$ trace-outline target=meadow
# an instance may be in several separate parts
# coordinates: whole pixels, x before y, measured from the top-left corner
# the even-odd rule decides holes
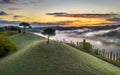
[[[66,44],[57,42],[58,41],[50,41],[50,45],[46,43],[47,40],[46,39],[39,36],[35,35],[31,33],[27,33],[25,34],[18,34],[10,37],[17,45],[18,51],[1,59],[0,64],[0,75],[120,75],[120,68],[113,65],[88,54],[74,48]]]

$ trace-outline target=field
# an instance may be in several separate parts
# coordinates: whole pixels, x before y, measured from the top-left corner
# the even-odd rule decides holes
[[[60,43],[55,41],[51,41],[50,44],[46,44],[46,39],[43,38],[30,33],[26,33],[26,35],[20,34],[12,36],[11,39],[17,44],[18,50],[17,52],[8,56],[4,58],[0,61],[0,75],[120,75],[120,68],[106,62],[88,54],[78,50],[74,48],[63,43]]]

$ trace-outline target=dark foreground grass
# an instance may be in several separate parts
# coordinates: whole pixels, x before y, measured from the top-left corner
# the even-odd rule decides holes
[[[46,44],[46,40],[44,40],[40,39],[42,40],[32,42],[28,44],[26,44],[28,45],[23,47],[26,47],[18,51],[12,55],[9,56],[0,61],[0,75],[120,75],[120,68],[117,67],[113,65],[99,59],[90,55],[80,51],[74,48],[62,43],[60,43],[53,41],[49,44]],[[32,37],[36,35],[31,35]],[[25,40],[24,42],[26,42]]]

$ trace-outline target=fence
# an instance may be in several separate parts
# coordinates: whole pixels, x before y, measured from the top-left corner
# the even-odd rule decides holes
[[[108,59],[113,60],[117,62],[120,62],[120,50],[119,52],[109,51],[103,50],[105,49],[101,50],[96,48],[93,48],[93,52],[95,52],[95,54],[103,57]],[[57,41],[68,44],[69,45],[76,48],[80,50],[80,43],[82,42],[77,42],[79,41],[75,42],[71,41],[69,42],[64,39],[62,40],[57,40]]]

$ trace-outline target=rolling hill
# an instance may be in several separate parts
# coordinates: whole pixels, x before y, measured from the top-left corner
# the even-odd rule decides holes
[[[88,54],[78,50],[74,48],[63,43],[60,43],[52,40],[50,44],[46,44],[46,39],[43,38],[30,33],[26,35],[19,34],[11,37],[17,45],[19,50],[17,52],[6,57],[1,60],[0,61],[0,75],[120,75],[120,68],[106,62],[99,59]]]

